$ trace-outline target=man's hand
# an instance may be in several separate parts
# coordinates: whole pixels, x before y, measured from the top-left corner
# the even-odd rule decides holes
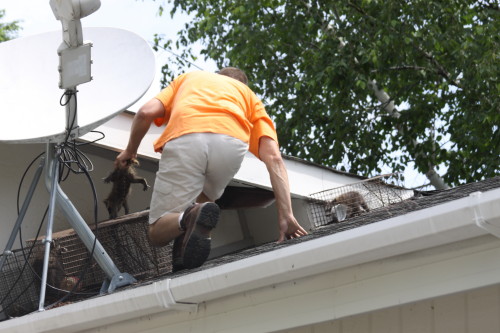
[[[127,165],[127,161],[128,161],[133,158],[137,158],[137,154],[135,153],[130,153],[129,151],[125,150],[124,149],[116,158],[114,164],[115,168],[125,168]]]
[[[141,107],[134,117],[132,124],[129,140],[126,149],[119,154],[115,160],[114,164],[116,168],[123,168],[127,166],[127,161],[133,158],[137,158],[137,152],[140,144],[150,127],[155,118],[163,117],[165,111],[162,102],[155,98],[153,98]]]
[[[266,166],[269,173],[272,186],[276,201],[276,205],[278,212],[278,221],[280,233],[278,244],[286,239],[297,238],[308,234],[299,224],[293,214],[290,191],[287,171],[279,150],[278,143],[269,137],[261,137],[259,144],[259,156]]]
[[[287,239],[297,238],[308,234],[306,230],[302,228],[297,221],[294,216],[289,216],[291,217],[279,219],[280,235],[277,243],[280,243]]]

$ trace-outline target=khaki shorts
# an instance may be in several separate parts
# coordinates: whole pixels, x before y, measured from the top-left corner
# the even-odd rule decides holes
[[[193,203],[202,192],[211,200],[215,200],[222,196],[224,190],[239,169],[249,145],[238,139],[223,134],[207,133],[191,133],[170,141],[165,144],[157,173],[151,201],[149,224],[155,223],[162,215],[173,212],[180,213]]]

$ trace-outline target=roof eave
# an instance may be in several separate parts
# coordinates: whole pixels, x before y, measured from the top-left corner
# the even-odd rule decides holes
[[[177,302],[185,302],[198,303],[232,294],[275,284],[386,258],[490,234],[500,229],[500,188],[483,193],[476,192],[467,197],[439,205],[423,210],[417,211],[353,229],[293,245],[217,267],[196,272],[171,280],[172,295]]]
[[[0,332],[23,332],[30,331],[35,327],[38,332],[55,332],[78,331],[164,311],[196,311],[197,304],[272,285],[391,257],[490,234],[500,236],[500,189],[495,189],[484,193],[476,192],[466,197],[429,208],[328,236],[303,242],[244,259],[170,279],[163,280],[147,285],[115,292],[115,293],[0,323]]]

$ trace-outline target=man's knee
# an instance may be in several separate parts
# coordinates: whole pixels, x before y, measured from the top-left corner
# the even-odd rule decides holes
[[[159,246],[163,246],[165,244],[161,244],[161,240],[158,234],[155,230],[155,223],[151,224],[149,224],[148,229],[148,238],[152,245],[159,247]]]
[[[196,202],[198,203],[213,202],[215,201],[211,199],[203,192],[197,197]]]

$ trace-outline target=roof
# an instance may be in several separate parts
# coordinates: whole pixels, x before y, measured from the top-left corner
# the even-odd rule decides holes
[[[80,330],[130,318],[132,312],[135,316],[172,310],[189,310],[202,302],[275,284],[396,255],[424,249],[493,233],[500,223],[500,176],[446,190],[425,192],[416,192],[413,198],[367,213],[344,222],[326,225],[311,231],[309,235],[277,244],[273,242],[209,260],[200,268],[176,272],[120,289],[113,294],[100,296],[84,301],[30,316],[28,322],[18,322],[10,320],[0,324],[0,332],[15,328],[26,329],[32,325],[48,324],[53,332],[62,331],[71,325]],[[116,302],[121,305],[111,314],[102,312]],[[62,319],[56,324],[49,319],[57,315]]]
[[[334,223],[323,226],[309,232],[307,236],[289,240],[280,244],[273,242],[235,253],[227,255],[207,261],[202,267],[195,269],[173,273],[168,276],[178,276],[236,261],[249,257],[306,242],[319,238],[357,228],[413,212],[426,209],[434,206],[464,198],[475,192],[486,192],[493,189],[500,188],[500,176],[486,180],[467,184],[446,190],[420,191],[415,191],[415,196],[407,200],[396,203],[388,207],[383,207],[339,223]]]

